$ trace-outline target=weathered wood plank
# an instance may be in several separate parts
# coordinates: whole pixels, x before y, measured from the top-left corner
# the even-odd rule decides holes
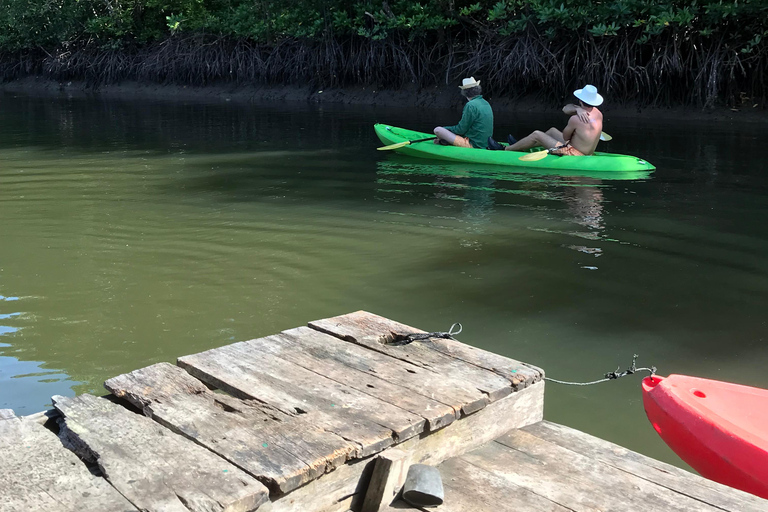
[[[520,430],[513,430],[490,444],[462,456],[463,460],[493,473],[517,485],[528,489],[554,502],[577,511],[610,510],[637,510],[639,505],[646,510],[658,510],[682,512],[713,512],[722,510],[667,489],[625,472],[605,465]]]
[[[439,509],[446,512],[520,512],[524,511],[547,512],[568,512],[573,510],[562,506],[542,496],[538,495],[535,491],[518,486],[494,474],[476,466],[459,457],[450,459],[438,466],[441,476],[445,493],[444,502]]]
[[[266,484],[273,493],[286,493],[340,465],[353,455],[357,448],[354,444],[311,424],[311,414],[292,416],[265,405],[212,392],[201,382],[180,368],[166,363],[161,363],[110,379],[104,384],[116,397],[123,397],[156,421],[215,452]]]
[[[542,379],[544,375],[543,370],[530,364],[519,361],[491,352],[468,345],[453,339],[431,338],[427,346],[432,349],[479,367],[496,373],[510,380],[514,389],[523,388]],[[353,313],[315,322],[310,322],[310,326],[316,326],[321,329],[336,328],[336,324],[343,324],[348,321],[368,331],[368,335],[375,336],[379,333],[384,332],[386,337],[380,341],[393,341],[396,337],[412,333],[421,333],[425,331],[364,311],[359,311]],[[346,334],[355,336],[352,332]]]
[[[56,435],[36,422],[24,419],[17,419],[7,412],[0,424],[0,507],[5,512],[55,511],[60,512],[79,512],[85,510],[112,512],[137,511],[135,507],[102,478],[93,476],[76,455],[64,447]]]
[[[16,417],[13,410],[11,409],[0,409],[0,420],[11,419],[17,418]]]
[[[268,491],[265,486],[235,466],[204,448],[174,433],[150,419],[134,413],[105,399],[86,394],[75,398],[53,397],[54,406],[62,413],[60,438],[84,459],[96,462],[109,482],[141,510],[169,512],[237,512],[254,510],[268,499]]]
[[[390,512],[402,510],[418,511],[422,512],[426,512],[431,509],[420,508],[422,509],[412,507],[412,506],[401,500],[398,500],[391,505],[387,507],[382,509],[383,512]],[[442,508],[438,510],[443,510]],[[354,512],[350,510],[349,512]]]
[[[524,388],[542,379],[544,375],[543,370],[530,364],[519,361],[451,339],[437,338],[431,338],[430,342],[426,344],[429,348],[476,366],[496,373],[510,380],[514,389]],[[366,335],[373,336],[384,334],[384,338],[379,341],[393,341],[399,336],[407,334],[426,332],[407,325],[364,311],[360,311],[310,323],[310,326],[315,326],[321,330],[331,328],[336,329],[351,324],[363,329]],[[354,332],[349,332],[345,334],[355,336]]]
[[[408,411],[425,419],[429,430],[436,430],[454,421],[457,417],[456,410],[449,406],[403,387],[385,380],[374,374],[367,373],[345,365],[329,357],[323,357],[320,350],[312,350],[318,343],[322,343],[328,339],[347,345],[353,345],[305,327],[291,332],[296,336],[282,334],[245,342],[256,351],[264,352],[296,364],[308,370]],[[389,358],[389,366],[403,365],[401,362]],[[317,337],[325,338],[317,341]]]
[[[409,364],[404,364],[399,360],[359,345],[342,340],[334,336],[306,327],[302,327],[285,331],[281,334],[292,339],[302,350],[319,358],[336,361],[349,367],[370,374],[447,405],[451,406],[454,410],[469,414],[483,408],[488,402],[487,396],[476,388],[462,380],[438,374],[429,369]]]
[[[435,465],[451,457],[455,457],[495,439],[510,431],[542,420],[543,416],[544,393],[545,383],[542,381],[491,404],[481,411],[462,419],[439,431],[420,437],[417,445],[414,440],[409,440],[397,446],[398,448],[412,453],[411,463]],[[509,400],[516,395],[520,395],[517,400]]]
[[[24,419],[31,420],[43,425],[60,417],[59,413],[54,409],[50,409],[48,410],[42,411],[25,416],[24,415]]]
[[[270,505],[265,507],[266,512],[346,512],[351,509],[359,509],[352,504],[356,502],[356,498],[364,493],[367,479],[361,478],[372,470],[375,458],[351,461],[319,479],[314,480],[290,493],[275,500]]]
[[[379,452],[397,440],[407,439],[425,430],[426,422],[423,418],[289,362],[257,350],[246,343],[241,342],[198,354],[179,358],[178,364],[196,377],[235,396],[255,399],[274,406],[286,412],[317,411],[322,422],[317,425],[361,446],[360,457]]]
[[[404,483],[407,475],[407,469],[410,465],[410,454],[401,450],[393,449],[381,454],[376,458],[370,480],[365,492],[365,497],[360,512],[378,512],[389,505],[394,501],[396,493],[400,490]]]
[[[509,394],[512,390],[512,379],[493,372],[443,353],[433,347],[431,341],[420,341],[398,346],[385,343],[402,334],[424,332],[419,330],[363,311],[311,322],[308,327],[366,347],[420,367],[428,368],[442,375],[466,381],[488,395],[491,402]]]
[[[539,438],[558,445],[579,454],[629,473],[677,492],[724,509],[742,512],[755,512],[768,510],[768,501],[755,496],[701,477],[684,470],[643,455],[620,446],[568,427],[546,421],[542,421],[521,429]]]
[[[506,432],[541,420],[543,415],[544,382],[540,382],[488,405],[476,413],[463,418],[435,432],[412,438],[389,450],[403,450],[411,456],[411,462],[436,465],[451,457],[463,454],[493,440]],[[359,484],[368,482],[363,476],[372,470],[373,458],[349,463],[326,475],[274,501],[271,508],[275,512],[314,511],[345,512],[351,507],[345,506],[346,498],[353,496],[353,510],[358,510],[362,502],[365,487]]]

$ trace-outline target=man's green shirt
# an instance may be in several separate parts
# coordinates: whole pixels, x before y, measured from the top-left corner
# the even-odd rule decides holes
[[[444,127],[448,130],[455,134],[463,136],[468,138],[474,148],[486,149],[488,138],[493,135],[493,113],[490,105],[481,95],[474,97],[468,101],[464,107],[461,120],[457,125]]]

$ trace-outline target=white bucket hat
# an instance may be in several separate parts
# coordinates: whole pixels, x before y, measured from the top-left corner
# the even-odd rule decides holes
[[[469,77],[471,78],[464,78],[462,81],[462,85],[458,87],[461,89],[469,89],[480,85],[480,81],[475,81],[474,77]]]
[[[598,106],[602,104],[604,100],[602,96],[597,92],[597,88],[592,85],[585,85],[584,88],[574,91],[574,96],[581,100],[586,104],[593,106]]]

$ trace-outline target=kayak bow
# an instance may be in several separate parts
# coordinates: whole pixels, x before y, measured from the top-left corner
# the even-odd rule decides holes
[[[644,408],[653,427],[666,443],[686,462],[703,476],[721,483],[768,499],[768,390],[718,381],[681,375],[671,375],[666,378],[655,376],[646,377],[642,382]]]

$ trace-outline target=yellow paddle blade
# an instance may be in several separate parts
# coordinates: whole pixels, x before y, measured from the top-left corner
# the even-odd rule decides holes
[[[520,157],[519,156],[519,160],[524,161],[536,161],[545,158],[548,154],[548,150],[545,150],[526,154]]]
[[[608,141],[612,140],[612,136],[604,132],[601,132],[600,140],[604,141]]]
[[[378,147],[377,150],[381,151],[392,150],[400,148],[410,144],[412,142],[410,141],[406,141],[398,143],[382,147]]]

